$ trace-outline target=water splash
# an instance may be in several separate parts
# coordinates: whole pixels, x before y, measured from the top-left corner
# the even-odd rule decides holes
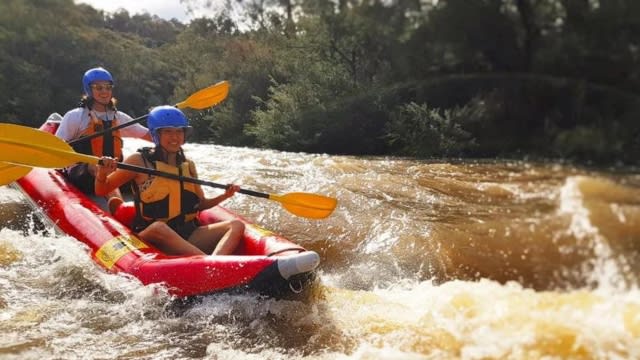
[[[14,215],[0,219],[0,358],[84,358],[353,359],[616,358],[640,358],[640,298],[634,277],[640,262],[637,238],[640,233],[639,183],[635,176],[581,170],[567,166],[510,162],[424,162],[405,159],[327,156],[190,144],[186,152],[198,161],[200,177],[223,183],[237,182],[248,188],[279,193],[294,191],[316,192],[338,197],[339,207],[328,220],[314,221],[297,218],[269,202],[238,195],[224,204],[322,255],[318,292],[306,302],[279,301],[248,295],[218,295],[181,307],[158,288],[143,286],[131,278],[106,273],[92,262],[85,249],[69,237],[57,235],[48,224],[43,231],[24,231],[6,224]],[[6,200],[20,216],[28,216],[22,198],[16,197]],[[609,277],[623,277],[628,286],[610,281]],[[0,187],[0,197],[11,189]]]
[[[562,216],[569,216],[571,220],[566,232],[578,241],[576,246],[592,250],[594,254],[593,258],[586,261],[583,267],[583,273],[587,274],[589,285],[597,287],[607,287],[612,290],[619,289],[626,289],[629,285],[629,272],[631,268],[624,257],[616,256],[608,240],[592,222],[589,200],[583,189],[598,181],[589,177],[578,176],[567,178],[566,183],[560,190],[558,214]]]

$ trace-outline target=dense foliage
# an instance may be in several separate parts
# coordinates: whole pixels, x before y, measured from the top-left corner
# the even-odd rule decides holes
[[[120,109],[134,116],[145,114],[151,106],[180,101],[192,92],[223,79],[232,83],[231,96],[220,106],[206,112],[190,112],[199,141],[310,152],[431,157],[502,157],[541,156],[602,163],[639,163],[640,137],[640,2],[633,0],[422,0],[248,0],[233,2],[234,12],[227,8],[212,9],[212,16],[184,24],[147,15],[129,15],[125,10],[110,15],[70,0],[3,0],[0,5],[0,112],[3,120],[37,126],[50,112],[64,112],[74,106],[80,95],[80,79],[85,69],[102,64],[115,75]],[[184,0],[185,6],[198,6],[199,0]]]

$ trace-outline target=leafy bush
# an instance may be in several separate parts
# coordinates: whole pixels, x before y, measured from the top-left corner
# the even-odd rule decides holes
[[[459,156],[471,150],[476,146],[476,142],[469,132],[463,130],[463,123],[473,110],[467,106],[449,110],[431,109],[425,104],[411,103],[400,106],[391,115],[391,120],[387,127],[387,138],[390,145],[396,147],[401,155],[425,157],[438,156]]]

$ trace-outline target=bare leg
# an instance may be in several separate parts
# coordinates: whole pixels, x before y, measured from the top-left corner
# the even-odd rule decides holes
[[[244,233],[245,226],[241,221],[235,220],[225,221],[207,225],[201,226],[193,232],[189,238],[189,242],[193,244],[206,253],[214,255],[229,255],[233,253],[238,246]]]
[[[113,197],[117,197],[121,199],[123,199],[123,197],[118,187],[107,194],[106,197],[109,199]]]
[[[181,237],[165,223],[158,221],[156,221],[138,234],[144,240],[149,242],[163,252],[169,255],[203,255],[204,253],[199,249]]]

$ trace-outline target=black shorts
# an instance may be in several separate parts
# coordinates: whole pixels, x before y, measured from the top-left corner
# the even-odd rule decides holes
[[[188,222],[179,224],[170,222],[166,224],[184,239],[188,240],[191,235],[200,225],[197,220],[193,220]],[[147,228],[152,222],[144,222],[140,224],[135,224],[135,220],[134,222],[133,230],[136,232],[140,232]]]
[[[193,221],[189,221],[189,222],[178,225],[171,226],[171,228],[179,234],[183,239],[188,240],[191,235],[199,226],[199,224],[195,220]]]
[[[81,191],[86,194],[91,195],[95,195],[95,179],[89,171],[87,163],[79,163],[74,165],[66,170],[66,175],[69,181]]]

